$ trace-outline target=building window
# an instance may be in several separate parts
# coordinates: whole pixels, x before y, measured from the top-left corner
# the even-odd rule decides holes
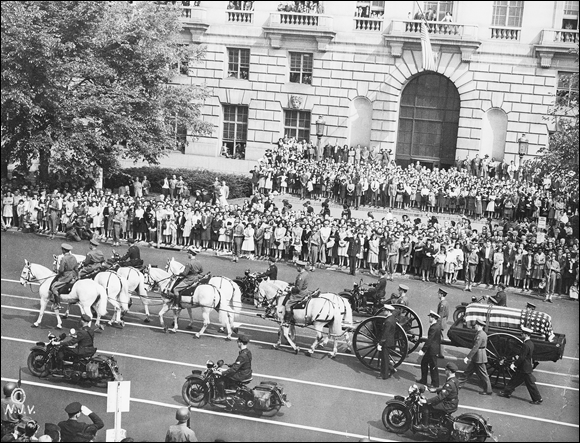
[[[222,151],[222,155],[232,158],[243,159],[245,158],[245,153],[247,137],[248,115],[248,106],[223,105],[224,114],[223,137],[223,143],[225,147]]]
[[[246,49],[228,48],[228,77],[237,78],[247,80],[249,77],[250,55],[250,50]]]
[[[357,1],[355,13],[355,17],[368,18],[383,18],[385,8],[384,4],[386,3],[383,1]]]
[[[285,122],[285,129],[284,127],[285,136],[290,137],[294,137],[299,141],[303,140],[310,141],[310,136],[311,116],[310,111],[285,110],[284,112]]]
[[[312,82],[312,54],[298,53],[290,53],[290,82],[295,83],[301,83],[310,85]]]
[[[558,82],[556,95],[557,97],[557,105],[568,107],[578,99],[579,85],[579,80],[578,73],[564,72],[558,72]]]
[[[427,14],[427,20],[443,21],[448,12],[452,18],[453,12],[453,1],[435,1],[433,2],[424,2],[424,7],[423,11]],[[431,17],[429,12],[429,11],[431,11]]]
[[[493,7],[493,11],[492,26],[517,27],[522,27],[523,1],[495,1]]]
[[[562,29],[578,30],[579,20],[578,21],[579,13],[579,1],[564,1],[564,7],[562,25]]]

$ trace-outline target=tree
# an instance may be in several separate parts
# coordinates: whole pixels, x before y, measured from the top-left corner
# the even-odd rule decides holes
[[[95,177],[100,166],[108,176],[118,170],[118,158],[143,159],[152,164],[157,164],[165,149],[174,146],[174,126],[184,127],[194,137],[211,133],[211,125],[201,120],[200,109],[207,94],[205,87],[170,84],[182,62],[198,62],[204,55],[203,47],[184,45],[180,39],[180,10],[175,7],[158,5],[153,2],[38,1],[10,1],[1,3],[2,93],[1,103],[2,145],[2,176],[6,174],[8,162],[19,162],[26,170],[32,160],[38,158],[40,162],[40,180],[46,182],[49,169],[62,179]]]

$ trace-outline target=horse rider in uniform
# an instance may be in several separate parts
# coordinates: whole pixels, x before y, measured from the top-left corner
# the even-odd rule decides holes
[[[269,260],[269,266],[267,270],[259,275],[258,277],[266,279],[275,280],[277,280],[278,269],[276,265],[276,261],[275,257],[270,256],[268,262]]]
[[[429,427],[430,413],[431,410],[443,411],[447,414],[452,414],[458,409],[459,399],[458,393],[459,389],[459,385],[455,375],[458,369],[457,365],[452,362],[448,362],[445,369],[447,380],[441,388],[430,388],[429,391],[438,394],[436,396],[426,400],[425,399],[421,400],[422,406],[422,416],[423,420],[421,425],[416,426],[416,431],[427,431]]]
[[[130,238],[126,240],[130,245],[128,250],[126,254],[118,259],[119,266],[122,266],[139,268],[143,265],[143,261],[140,257],[140,251],[139,247],[135,244],[136,240],[135,238]]]
[[[89,243],[89,249],[90,249],[81,265],[82,268],[80,274],[80,278],[84,278],[100,270],[102,266],[105,262],[105,257],[102,251],[98,249],[99,243],[96,239],[91,239]]]
[[[94,344],[94,330],[89,326],[91,319],[87,314],[81,314],[81,329],[77,330],[71,328],[71,335],[60,342],[55,342],[55,345],[61,345],[61,346],[58,352],[58,364],[60,365],[59,370],[63,369],[65,354],[74,355],[81,358],[84,357],[92,357],[96,351]],[[71,347],[76,345],[76,349]]]
[[[306,264],[303,260],[297,260],[296,265],[298,273],[295,280],[294,286],[292,287],[290,293],[286,297],[284,301],[287,317],[291,318],[293,315],[293,307],[311,293],[307,290],[309,281],[309,273],[305,268]]]
[[[214,402],[219,403],[225,402],[225,383],[229,381],[228,385],[237,382],[249,381],[252,377],[252,369],[251,365],[252,359],[252,355],[250,351],[247,347],[249,340],[247,336],[241,334],[238,339],[239,354],[234,364],[230,365],[228,369],[220,368],[221,377],[216,379],[217,396],[214,400]]]
[[[385,304],[385,314],[387,315],[384,321],[382,329],[381,337],[377,346],[377,350],[380,354],[380,377],[384,380],[388,379],[396,371],[391,362],[389,348],[393,348],[395,345],[395,336],[397,325],[395,316],[393,315],[394,307],[389,304]]]
[[[409,287],[401,283],[398,287],[398,294],[392,294],[390,300],[389,298],[388,303],[393,304],[400,304],[408,307],[409,306],[409,302],[407,294]]]
[[[486,350],[488,337],[486,332],[484,331],[485,323],[482,319],[477,319],[475,325],[477,331],[475,335],[472,349],[464,359],[464,363],[468,365],[464,372],[462,379],[460,381],[461,386],[466,382],[470,375],[475,372],[480,380],[483,384],[483,390],[478,392],[481,395],[492,395],[492,389],[486,366],[488,360]]]
[[[180,292],[196,284],[201,278],[203,271],[202,265],[194,259],[198,253],[191,247],[187,249],[187,255],[189,260],[185,265],[183,271],[177,275],[177,279],[172,291],[174,295],[174,306],[181,308],[181,297]]]
[[[78,279],[78,263],[76,257],[71,254],[72,246],[64,242],[61,246],[63,256],[60,262],[59,268],[51,286],[50,291],[54,297],[54,309],[61,309],[60,300],[60,295],[59,291],[70,283],[72,283]]]

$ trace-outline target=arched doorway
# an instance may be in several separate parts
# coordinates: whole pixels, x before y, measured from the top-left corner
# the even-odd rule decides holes
[[[508,118],[506,112],[499,108],[492,108],[485,113],[483,121],[481,138],[480,153],[480,158],[484,158],[485,155],[489,155],[492,159],[500,161],[504,159],[507,131]]]
[[[358,145],[370,147],[371,130],[372,122],[372,104],[368,98],[359,96],[352,100],[349,112],[349,119],[348,123],[349,127],[349,142],[350,146],[354,146]]]
[[[449,79],[442,75],[434,73],[423,73],[412,79],[403,90],[401,100],[396,153],[397,163],[405,166],[412,162],[418,161],[429,167],[446,167],[454,165],[456,149],[460,104],[459,94],[455,86]]]

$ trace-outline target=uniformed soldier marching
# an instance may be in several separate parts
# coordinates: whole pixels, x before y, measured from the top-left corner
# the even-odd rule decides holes
[[[174,300],[174,306],[177,306],[181,308],[181,291],[194,285],[199,281],[202,275],[203,271],[202,265],[198,262],[194,261],[197,254],[191,247],[187,251],[187,255],[189,260],[186,264],[183,271],[177,276],[178,280],[173,288]]]
[[[475,327],[477,331],[475,335],[472,349],[464,359],[465,364],[468,364],[460,383],[464,384],[471,374],[476,373],[483,385],[483,390],[478,392],[481,395],[492,395],[492,389],[489,377],[486,369],[487,359],[486,346],[487,348],[487,334],[484,330],[485,324],[482,320],[478,319],[476,321]]]
[[[89,243],[89,251],[86,256],[85,260],[82,263],[82,269],[80,273],[80,278],[84,278],[89,275],[99,270],[105,261],[105,257],[102,251],[96,248],[99,246],[99,242],[95,239],[91,239]]]
[[[419,352],[419,355],[422,356],[421,367],[421,379],[415,381],[422,384],[427,384],[427,379],[428,369],[430,372],[432,386],[436,388],[439,387],[439,376],[437,364],[437,357],[439,353],[441,338],[441,331],[440,316],[436,313],[430,310],[429,317],[430,326],[428,332],[428,337],[423,347]]]
[[[60,342],[55,342],[55,345],[60,345],[60,348],[58,352],[58,359],[59,369],[62,370],[63,368],[65,354],[73,354],[79,357],[91,357],[96,352],[96,348],[94,346],[94,330],[89,325],[91,319],[87,314],[82,314],[81,319],[81,328],[78,330],[71,329],[71,336]],[[76,348],[71,348],[71,346],[76,346]]]
[[[392,374],[396,372],[390,358],[390,348],[395,347],[395,336],[397,325],[395,316],[393,314],[394,308],[389,304],[385,304],[384,306],[386,310],[385,312],[387,316],[384,321],[381,336],[377,348],[380,354],[380,377],[384,380],[390,378]]]
[[[444,335],[447,325],[449,314],[449,304],[446,298],[447,292],[440,288],[438,291],[439,298],[440,300],[437,309],[437,313],[440,317],[439,321],[441,326],[441,339],[444,340]],[[438,357],[443,358],[444,353],[443,352],[443,347],[441,344],[438,353]]]
[[[61,309],[60,300],[60,295],[59,291],[68,284],[78,279],[78,263],[76,258],[69,252],[73,249],[69,244],[63,243],[61,246],[63,256],[60,262],[58,272],[51,285],[50,291],[54,298],[54,309],[57,310]]]
[[[456,364],[450,361],[446,366],[445,371],[447,379],[441,388],[432,388],[428,391],[437,393],[437,396],[431,398],[426,400],[421,400],[422,405],[422,416],[423,420],[421,425],[416,426],[415,431],[427,431],[429,426],[430,414],[431,410],[443,411],[448,414],[451,414],[457,410],[459,402],[459,398],[458,394],[459,388],[457,379],[454,377],[458,369]]]
[[[252,377],[252,369],[251,365],[252,359],[252,355],[250,351],[247,347],[249,340],[247,336],[241,334],[238,339],[239,354],[234,364],[230,365],[228,369],[222,368],[220,369],[221,377],[216,380],[216,389],[218,397],[214,399],[214,402],[220,403],[225,401],[225,382],[239,382],[251,379]]]
[[[268,260],[269,262],[269,266],[267,270],[259,275],[259,277],[266,279],[275,280],[277,280],[278,269],[276,265],[276,261],[275,257],[270,256]]]

